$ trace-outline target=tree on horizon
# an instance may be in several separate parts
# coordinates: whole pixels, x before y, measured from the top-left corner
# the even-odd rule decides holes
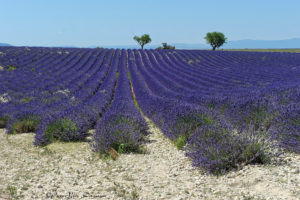
[[[221,46],[225,43],[226,43],[227,38],[225,37],[223,33],[219,32],[208,32],[206,35],[205,40],[206,38],[207,43],[211,45],[212,47],[213,52],[215,49],[220,47]]]
[[[137,41],[141,47],[142,51],[143,49],[145,44],[147,44],[151,42],[152,41],[149,35],[150,34],[145,34],[140,37],[136,36],[133,37],[133,39]]]

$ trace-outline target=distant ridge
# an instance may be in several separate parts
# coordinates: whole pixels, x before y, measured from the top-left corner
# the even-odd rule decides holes
[[[230,41],[223,46],[221,47],[224,48],[300,48],[300,38],[292,38],[294,39],[278,40],[253,40],[249,39],[233,41]]]
[[[229,41],[220,48],[221,49],[243,49],[247,48],[252,49],[260,49],[275,48],[273,49],[279,48],[279,49],[283,48],[287,49],[300,48],[300,38],[292,38],[294,39],[278,40],[250,40],[252,39],[239,40]],[[210,45],[206,44],[198,43],[191,44],[185,43],[170,43],[170,45],[175,45],[176,49],[211,49]],[[99,47],[110,48],[138,49],[141,48],[137,45],[102,45],[104,46],[99,45]],[[145,46],[145,49],[154,49],[161,45],[158,44],[156,45],[150,44]],[[94,48],[98,46],[96,46],[89,46],[89,48]]]
[[[300,47],[300,38],[291,38],[293,39],[279,40],[250,40],[252,39],[237,40],[229,41],[223,45],[220,49],[299,49]],[[191,44],[187,43],[169,43],[168,41],[168,44],[173,45],[178,49],[211,49],[210,45],[206,44],[198,43]],[[140,47],[139,45],[135,44],[131,45],[102,45],[84,46],[81,48],[93,48],[100,47],[106,48],[133,49],[139,49]],[[154,49],[162,45],[160,44],[148,44],[150,45],[145,45],[145,49]],[[69,48],[78,48],[78,47],[71,45],[63,45],[58,47]],[[0,43],[0,46],[13,46],[13,45],[6,43]]]
[[[6,43],[0,43],[0,46],[13,46],[13,45]]]
[[[94,45],[93,46],[89,46],[86,48],[94,48],[98,47],[103,48],[112,48],[117,49],[115,48],[122,49],[138,49],[141,47],[138,45],[97,45],[99,46]],[[144,49],[154,49],[158,47],[160,45],[146,45],[145,44]]]
[[[289,49],[300,48],[300,38],[292,38],[294,39],[278,40],[253,40],[249,39],[241,40],[229,41],[223,45],[220,49],[243,49],[247,48],[252,49],[265,49],[270,48],[277,49],[275,48],[282,49]],[[176,49],[210,49],[211,47],[207,44],[193,44],[177,43],[173,44],[175,45]]]

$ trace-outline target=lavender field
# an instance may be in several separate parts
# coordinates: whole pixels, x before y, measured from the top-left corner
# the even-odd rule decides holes
[[[108,155],[112,150],[119,153],[140,152],[140,147],[148,142],[146,138],[150,133],[145,117],[149,118],[178,149],[182,149],[187,157],[191,158],[193,165],[213,174],[223,173],[251,164],[260,164],[269,163],[274,158],[287,152],[300,153],[300,53],[262,52],[251,52],[188,50],[137,50],[58,48],[18,47],[0,47],[0,128],[6,128],[7,134],[15,134],[35,132],[34,145],[42,147],[56,141],[83,141],[87,140],[89,130],[96,129],[89,144],[93,151]]]

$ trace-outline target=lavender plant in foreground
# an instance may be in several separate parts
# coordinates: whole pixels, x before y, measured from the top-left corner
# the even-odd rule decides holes
[[[279,115],[274,119],[273,132],[272,137],[273,135],[274,139],[278,141],[280,146],[285,149],[296,153],[300,153],[300,106],[296,104],[291,104],[287,106],[283,106],[280,110],[280,115]]]
[[[262,127],[264,129],[265,133],[279,143],[281,148],[283,148],[289,151],[299,152],[300,140],[299,138],[300,134],[300,125],[299,121],[300,117],[299,100],[299,87],[292,87],[285,89],[281,87],[271,91],[259,91],[254,93],[249,91],[249,95],[239,99],[228,99],[231,104],[227,103],[228,106],[224,109],[224,115],[227,121],[231,123],[236,129],[244,129],[251,123],[254,127],[255,131]]]
[[[232,128],[223,121],[219,121],[220,124],[206,125],[199,127],[192,136],[188,140],[187,144],[185,147],[186,155],[192,158],[193,165],[201,168],[213,174],[223,174],[233,169],[240,168],[248,164],[268,164],[275,157],[281,156],[281,152],[276,143],[268,137],[269,133],[265,133],[261,130],[255,130],[254,126],[250,126],[249,128],[239,131],[241,132],[234,133]]]

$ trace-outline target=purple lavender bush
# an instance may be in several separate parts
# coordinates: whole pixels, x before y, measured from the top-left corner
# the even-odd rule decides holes
[[[55,141],[61,141],[65,142],[76,141],[81,141],[85,139],[87,135],[87,132],[83,123],[84,119],[80,118],[79,116],[73,115],[73,118],[68,118],[63,116],[57,117],[50,116],[43,118],[43,121],[39,124],[37,129],[36,131],[34,144],[37,146],[43,146]],[[83,126],[80,126],[80,121]]]
[[[148,127],[144,120],[145,119],[134,117],[136,116],[128,115],[113,114],[108,117],[103,118],[97,127],[97,131],[95,135],[94,140],[93,149],[98,152],[103,153],[108,153],[112,147],[116,151],[120,153],[139,152],[141,146],[145,141],[145,137],[148,133]]]
[[[233,129],[225,123],[223,122],[217,125],[206,125],[199,127],[188,141],[185,147],[186,155],[192,158],[193,165],[201,168],[210,173],[217,174],[223,174],[233,169],[240,168],[248,164],[268,164],[275,157],[279,156],[281,151],[275,151],[279,147],[269,139],[268,134],[260,130],[255,130],[254,126],[239,132],[235,133]]]
[[[300,109],[299,105],[291,104],[287,106],[283,106],[280,110],[280,115],[279,115],[274,119],[273,132],[273,139],[279,142],[279,145],[286,150],[291,152],[300,153]]]

